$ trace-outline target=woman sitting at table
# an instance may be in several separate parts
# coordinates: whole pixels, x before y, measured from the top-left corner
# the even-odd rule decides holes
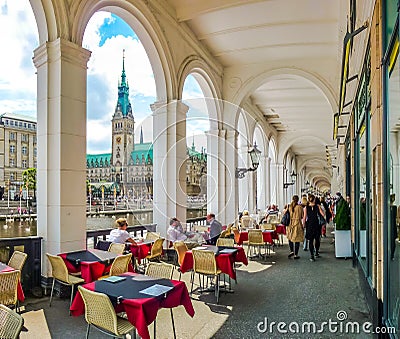
[[[241,228],[247,229],[250,228],[256,228],[256,223],[254,219],[249,215],[249,211],[245,210],[244,209],[242,217],[240,219]]]
[[[125,242],[129,242],[133,245],[137,245],[137,244],[132,238],[129,232],[126,231],[128,225],[126,219],[124,218],[120,218],[116,220],[116,226],[118,227],[117,229],[113,229],[110,233],[110,237],[109,239],[111,242],[124,244]]]

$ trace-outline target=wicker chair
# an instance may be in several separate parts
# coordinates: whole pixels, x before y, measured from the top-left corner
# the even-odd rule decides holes
[[[109,252],[117,254],[123,254],[125,250],[125,244],[115,243],[111,243],[108,249],[108,253]]]
[[[133,337],[136,337],[135,327],[127,320],[117,316],[114,308],[108,296],[105,294],[92,291],[86,289],[81,286],[77,286],[85,305],[85,318],[88,325],[86,334],[86,338],[89,338],[90,326],[92,325],[100,331],[110,336],[120,338],[125,338],[127,333],[133,332]]]
[[[46,253],[46,255],[51,265],[52,269],[52,274],[53,280],[50,298],[49,307],[51,307],[52,298],[56,279],[60,283],[66,285],[71,286],[71,294],[70,307],[73,299],[74,291],[74,286],[78,284],[84,283],[84,279],[69,274],[66,266],[63,260],[60,256],[57,256]]]
[[[148,261],[156,259],[158,259],[158,261],[163,253],[163,243],[165,239],[163,238],[159,238],[157,239],[156,239],[153,245],[152,245],[150,254],[149,254],[144,258]]]
[[[0,304],[8,306],[13,305],[16,309],[18,313],[19,307],[17,293],[18,282],[20,278],[20,273],[19,269],[14,271],[4,272],[0,272]]]
[[[176,250],[177,255],[177,259],[179,266],[181,266],[183,262],[185,254],[188,250],[188,248],[186,244],[182,241],[176,241],[173,245],[175,250]],[[179,270],[179,280],[181,280],[181,275],[182,273],[180,269]]]
[[[247,255],[249,258],[249,253],[251,248],[256,249],[254,248],[258,248],[258,256],[262,257],[261,251],[261,247],[265,248],[264,249],[264,258],[266,255],[266,244],[263,239],[263,237],[262,230],[258,229],[254,230],[249,230],[248,235],[248,248]]]
[[[221,238],[221,237],[217,239],[216,246],[221,246],[234,247],[234,239],[228,238]]]
[[[240,238],[240,233],[238,229],[239,228],[234,227],[233,226],[232,231],[234,235],[234,242],[237,244],[239,244]],[[243,243],[249,243],[245,241],[244,241]]]
[[[18,251],[14,251],[7,265],[17,270],[20,270],[22,273],[22,270],[28,255],[26,253]]]
[[[5,306],[0,303],[0,338],[15,339],[19,338],[20,333],[23,325],[24,324],[24,320],[22,316]]]
[[[146,240],[156,240],[160,238],[160,234],[155,232],[148,231],[146,234]]]
[[[276,226],[270,223],[262,223],[260,224],[261,228],[261,229],[266,230],[276,230]]]
[[[219,298],[219,288],[220,276],[222,271],[218,269],[216,263],[214,251],[200,250],[193,249],[192,251],[194,264],[193,267],[194,273],[198,273],[199,277],[200,289],[203,290],[204,282],[204,277],[210,278],[211,277],[216,279],[215,290],[216,301],[218,304]],[[193,291],[194,275],[191,281],[191,294]],[[202,285],[201,276],[203,276],[203,283]]]
[[[158,263],[150,262],[146,268],[145,276],[146,275],[154,278],[171,279],[172,277],[174,266],[170,264],[164,263]],[[172,323],[174,338],[176,338],[176,334],[173,313],[172,308],[170,308],[171,319]],[[154,321],[154,338],[156,338],[156,318]]]
[[[121,255],[115,258],[111,266],[109,274],[103,276],[98,279],[103,279],[107,277],[112,276],[120,275],[124,273],[128,272],[128,266],[132,259],[132,253],[130,253],[125,255]]]
[[[151,262],[147,265],[146,269],[145,274],[146,275],[156,278],[172,279],[172,277],[174,266],[170,264],[164,263],[159,263]]]

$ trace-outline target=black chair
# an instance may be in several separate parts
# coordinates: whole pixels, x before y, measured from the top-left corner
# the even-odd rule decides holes
[[[109,248],[112,242],[103,240],[98,240],[97,244],[96,245],[96,249],[102,250],[104,251],[108,251]]]

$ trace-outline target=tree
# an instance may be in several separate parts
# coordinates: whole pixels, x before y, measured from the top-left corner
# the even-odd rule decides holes
[[[28,188],[29,190],[33,191],[34,200],[36,200],[36,175],[37,171],[36,168],[29,168],[23,172],[22,175],[22,179],[24,183],[24,186]]]

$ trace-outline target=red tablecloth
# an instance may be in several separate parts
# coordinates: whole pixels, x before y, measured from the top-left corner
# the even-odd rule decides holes
[[[228,274],[231,278],[236,280],[236,272],[234,269],[234,262],[241,262],[246,265],[248,265],[248,260],[242,247],[236,247],[237,251],[236,253],[228,254],[220,254],[216,256],[216,260],[217,266],[223,273]],[[180,267],[181,272],[184,273],[193,269],[193,256],[192,251],[186,251],[182,264]]]
[[[276,231],[262,231],[264,243],[265,242],[272,244],[274,239],[279,239],[277,234]],[[242,245],[244,241],[248,241],[248,231],[243,231],[241,232],[240,233],[240,237],[238,243],[238,245]]]
[[[137,259],[138,263],[139,265],[142,259],[143,259],[151,252],[152,244],[148,243],[141,243],[139,242],[138,241],[137,246],[130,245],[130,250],[134,257]]]
[[[18,281],[17,292],[17,297],[18,301],[22,302],[26,299],[25,298],[21,283],[22,282]],[[9,266],[6,266],[5,268],[0,271],[3,272],[10,272],[15,270],[15,269]]]
[[[170,280],[175,286],[168,294],[166,298],[162,300],[155,298],[131,299],[123,300],[116,310],[118,312],[126,312],[128,319],[135,327],[139,335],[144,339],[150,339],[148,327],[156,318],[159,309],[164,308],[171,308],[183,305],[190,316],[193,317],[195,313],[188,291],[184,282],[180,281]],[[84,314],[84,304],[80,293],[77,293],[74,299],[70,309],[72,316],[78,316]],[[93,291],[95,288],[95,283],[94,282],[83,285],[83,287]],[[127,273],[126,275],[133,275],[136,273]]]
[[[286,226],[285,226],[281,224],[277,225],[276,226],[276,230],[274,231],[278,234],[282,234],[286,235]]]

